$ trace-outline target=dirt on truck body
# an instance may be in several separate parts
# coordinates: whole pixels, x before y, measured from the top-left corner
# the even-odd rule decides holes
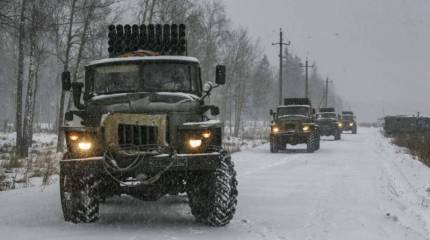
[[[284,101],[284,105],[278,106],[276,112],[272,111],[270,113],[273,117],[270,136],[270,148],[272,153],[276,153],[280,150],[286,150],[288,144],[294,145],[301,144],[307,144],[306,150],[311,153],[320,148],[320,137],[318,127],[314,121],[314,115],[315,111],[312,107],[310,100],[306,98],[286,98]]]
[[[237,187],[236,173],[230,156],[222,147],[222,122],[208,118],[219,114],[219,107],[204,104],[212,89],[225,83],[225,66],[216,66],[216,83],[210,82],[202,86],[199,62],[196,58],[183,56],[186,42],[184,25],[113,26],[109,28],[110,58],[95,61],[86,66],[85,83],[70,83],[70,72],[63,72],[63,91],[72,90],[75,109],[66,113],[67,123],[64,128],[67,146],[67,152],[60,164],[60,189],[62,206],[65,220],[77,223],[95,222],[99,217],[99,206],[105,199],[115,195],[127,194],[145,201],[154,201],[167,194],[174,195],[184,193],[188,195],[190,208],[197,221],[212,226],[222,226],[228,224],[233,217],[237,201]]]

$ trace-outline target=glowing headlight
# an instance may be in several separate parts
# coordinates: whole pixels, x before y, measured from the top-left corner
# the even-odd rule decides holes
[[[342,123],[338,123],[338,127],[342,127],[344,125]]]
[[[310,130],[310,126],[306,125],[304,126],[303,127],[303,131],[305,131],[305,132]]]
[[[207,139],[208,138],[210,138],[211,134],[211,132],[210,131],[206,131],[202,133],[202,136]]]
[[[87,151],[91,149],[92,147],[92,143],[88,142],[79,142],[78,144],[78,148],[83,151]]]
[[[202,144],[202,140],[200,139],[190,139],[189,142],[190,147],[193,148],[197,148],[201,146]]]
[[[73,134],[69,136],[69,139],[72,141],[76,141],[80,138],[78,137],[80,136],[76,135]]]
[[[272,130],[273,133],[278,133],[279,132],[279,128],[277,127],[273,127]]]
[[[349,126],[353,126],[354,124],[355,123],[350,123]]]

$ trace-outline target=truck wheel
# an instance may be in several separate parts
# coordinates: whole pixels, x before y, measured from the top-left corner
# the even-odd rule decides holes
[[[208,174],[204,174],[193,178],[190,182],[188,186],[189,205],[192,213],[196,219],[196,221],[207,225],[219,227],[227,225],[233,217],[236,209],[238,192],[237,187],[236,172],[229,156],[220,156],[220,166],[213,172]]]
[[[318,133],[317,134],[315,141],[315,150],[319,150],[320,148],[320,137]]]
[[[315,133],[313,133],[308,137],[307,142],[307,152],[309,153],[313,153],[316,149],[316,138]]]
[[[337,131],[336,132],[334,138],[334,140],[340,140],[341,138],[341,131],[339,130]]]
[[[270,140],[270,152],[273,153],[277,153],[279,151],[276,139],[275,137],[271,137]]]
[[[62,208],[65,221],[70,221],[74,223],[91,223],[97,221],[99,216],[99,202],[97,192],[98,183],[93,175],[88,175],[78,178],[73,177],[72,175],[67,173],[62,169],[60,169],[60,192]]]
[[[352,130],[352,134],[357,134],[357,128],[355,128]]]

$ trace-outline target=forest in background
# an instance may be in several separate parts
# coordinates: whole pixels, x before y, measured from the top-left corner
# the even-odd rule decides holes
[[[141,23],[186,23],[188,33],[188,53],[201,61],[203,81],[214,81],[215,64],[225,64],[227,68],[227,85],[216,90],[209,100],[213,103],[219,105],[221,110],[220,118],[226,122],[228,135],[240,137],[247,122],[258,122],[268,125],[270,120],[269,109],[277,106],[278,80],[278,63],[271,63],[263,51],[271,46],[262,46],[258,39],[253,38],[245,27],[237,25],[228,18],[225,5],[221,1],[211,0],[198,1],[186,0],[54,0],[1,0],[0,5],[0,56],[0,112],[0,131],[9,132],[17,131],[17,157],[25,157],[32,142],[33,133],[43,129],[59,133],[57,150],[62,152],[63,140],[59,127],[63,121],[64,110],[71,106],[69,95],[61,92],[60,83],[61,71],[70,70],[73,81],[84,81],[83,69],[88,62],[108,56],[107,45],[107,26],[111,24]],[[303,97],[305,81],[302,57],[291,55],[286,50],[284,81],[286,86],[285,90],[287,97]],[[312,63],[316,66],[309,70],[310,96],[316,108],[322,103],[325,84],[325,78],[318,73],[317,63]],[[330,85],[329,105],[342,109],[342,101]]]

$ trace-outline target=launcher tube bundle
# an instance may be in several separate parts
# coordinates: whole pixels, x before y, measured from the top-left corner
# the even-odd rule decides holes
[[[187,50],[186,27],[184,24],[176,25],[178,24],[167,24],[163,25],[159,24],[139,25],[109,25],[108,41],[109,47],[108,49],[110,57],[117,57],[124,54],[140,50],[152,51],[160,55],[187,55]]]

